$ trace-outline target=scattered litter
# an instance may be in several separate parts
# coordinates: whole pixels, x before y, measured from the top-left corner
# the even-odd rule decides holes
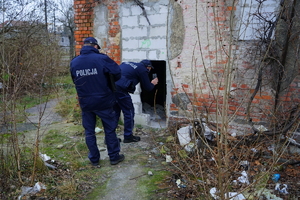
[[[239,163],[242,168],[243,166],[243,169],[247,171],[250,167],[250,163],[247,161],[240,161],[240,163]]]
[[[262,188],[253,192],[250,193],[252,194],[245,194],[248,198],[249,199],[256,199],[253,197],[257,197],[258,196],[264,199],[269,200],[283,200],[282,198],[278,197],[274,194],[272,194],[273,191],[269,189],[265,188]]]
[[[167,164],[168,162],[172,162],[172,157],[170,155],[166,155],[166,160]]]
[[[152,171],[148,171],[148,175],[150,176],[154,176],[153,175]]]
[[[239,194],[236,192],[229,192],[228,195],[230,199],[231,200],[246,200],[246,199],[243,194]],[[225,195],[226,197],[228,196],[226,195]]]
[[[235,187],[238,183],[237,180],[233,180],[232,183]]]
[[[47,161],[51,160],[52,164],[53,163],[56,161],[52,160],[51,159],[50,157],[45,154],[39,153],[40,157],[44,162],[44,163],[47,167],[52,169],[56,169],[56,167],[46,162]]]
[[[193,127],[190,125],[188,125],[188,126],[180,128],[177,132],[177,137],[178,135],[179,142],[181,146],[184,146],[190,143],[192,139],[191,140],[191,136],[193,132]],[[202,123],[204,130],[204,135],[207,140],[212,141],[217,133],[217,132],[210,129],[206,124],[207,123]]]
[[[231,198],[228,200],[246,200],[246,199],[243,194],[241,194],[234,192],[229,192],[228,195],[228,197],[227,196],[227,194],[225,194],[225,198],[227,198]],[[215,188],[211,188],[210,191],[211,196],[215,199],[221,199],[215,194],[217,193],[217,189],[214,187]]]
[[[46,166],[51,169],[55,169],[58,168],[46,162],[44,162],[45,166]]]
[[[248,176],[246,172],[247,171],[242,171],[241,175],[242,173],[242,176],[240,177],[238,177],[238,181],[242,183],[249,184]]]
[[[280,187],[281,185],[282,184],[276,183],[275,190],[278,191],[283,194],[288,194],[287,189],[287,185],[285,184],[283,184],[282,187]]]
[[[96,133],[99,133],[104,130],[102,129],[101,129],[98,127],[96,127],[95,130]]]
[[[204,134],[205,138],[211,141],[213,141],[213,140],[215,137],[217,132],[216,131],[212,131],[206,124],[207,123],[202,123],[205,130]]]
[[[278,182],[279,178],[280,178],[280,174],[274,174],[272,178],[272,179],[274,182]]]
[[[187,146],[186,144],[184,148],[187,152],[192,152],[194,150],[195,146],[195,144],[190,142],[189,144],[188,142]]]
[[[39,153],[41,159],[45,162],[45,161],[49,161],[51,158],[45,154]]]
[[[218,198],[216,194],[217,190],[215,187],[213,188],[211,188],[210,191],[211,196],[216,199]]]
[[[177,133],[180,145],[183,146],[184,146],[191,142],[191,138],[190,136],[191,128],[193,127],[189,126],[185,126],[187,127],[183,127],[178,130]]]
[[[296,146],[300,147],[300,143],[298,143],[295,139],[288,137],[287,138],[289,142],[290,143]]]
[[[183,184],[181,180],[182,179],[177,179],[176,182],[178,188],[186,188],[186,185]]]
[[[252,127],[256,128],[259,132],[263,132],[268,130],[265,126],[261,125],[255,125]]]
[[[251,151],[255,153],[258,151],[254,148],[252,148]]]
[[[22,190],[21,194],[18,198],[18,200],[21,200],[23,196],[28,195],[34,195],[40,192],[45,192],[46,188],[46,186],[40,182],[38,182],[33,186],[35,187],[22,186],[21,189]]]

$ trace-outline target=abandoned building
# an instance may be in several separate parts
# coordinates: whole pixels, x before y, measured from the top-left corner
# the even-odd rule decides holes
[[[101,45],[101,51],[107,54],[119,64],[126,61],[138,62],[144,59],[148,59],[152,61],[154,68],[149,75],[157,74],[159,83],[153,92],[146,93],[139,89],[132,95],[135,107],[136,117],[136,124],[151,125],[157,123],[162,126],[181,119],[204,119],[230,125],[228,129],[229,133],[233,129],[243,132],[251,131],[250,123],[267,126],[271,123],[276,124],[298,112],[298,105],[300,101],[299,60],[299,52],[295,50],[299,44],[299,34],[293,38],[293,30],[299,28],[299,18],[292,12],[281,12],[289,7],[288,3],[283,5],[280,0],[272,0],[261,3],[257,1],[245,0],[241,1],[233,0],[180,0],[176,1],[160,0],[102,0],[74,0],[76,30],[75,34],[76,44],[76,56],[80,51],[84,38],[91,36],[95,37]],[[155,114],[150,112],[151,107]]]

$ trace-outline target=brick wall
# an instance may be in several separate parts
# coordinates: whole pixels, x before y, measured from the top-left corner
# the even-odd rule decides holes
[[[95,1],[93,0],[74,0],[74,9],[75,13],[74,20],[76,25],[75,36],[76,45],[75,47],[76,55],[80,55],[80,50],[83,44],[83,40],[87,37],[93,37],[93,22],[94,16],[93,18],[94,13]]]
[[[235,115],[239,121],[247,121],[247,111],[251,95],[253,94],[257,80],[258,68],[253,67],[259,58],[253,58],[248,55],[257,48],[250,42],[243,42],[232,40],[232,34],[230,27],[230,15],[238,10],[231,0],[220,0],[215,3],[205,0],[197,1],[197,7],[194,0],[178,1],[170,3],[162,1],[143,1],[146,12],[151,24],[149,25],[140,7],[132,1],[102,1],[99,5],[89,1],[75,1],[76,21],[77,26],[76,37],[77,44],[76,49],[78,54],[83,38],[94,34],[103,36],[102,47],[109,56],[119,63],[123,60],[135,61],[143,59],[162,60],[167,60],[167,100],[166,104],[167,114],[171,120],[185,116],[193,116],[193,111],[198,111],[197,118],[202,114],[207,115],[212,114],[216,116],[222,114],[222,109],[227,108],[228,117]],[[274,89],[270,82],[272,73],[268,73],[266,68],[262,82],[262,86],[251,102],[250,111],[253,122],[274,121]],[[297,77],[284,94],[280,98],[281,102],[279,106],[281,111],[287,111],[300,102],[300,90],[299,77]],[[104,21],[103,27],[107,28],[105,33],[95,33],[93,26],[93,9],[86,9],[101,5],[105,7],[105,17],[100,19]],[[184,23],[184,34],[174,40],[169,39],[181,29],[177,26],[169,26],[175,21],[180,19],[175,16],[174,4],[179,5]],[[228,83],[224,83],[227,75],[231,77]],[[279,112],[282,116],[275,116],[280,118],[285,116],[286,112]],[[183,42],[179,44],[178,40],[183,37]],[[175,57],[172,52],[180,52]],[[228,93],[230,98],[224,100]],[[230,65],[230,72],[226,71]],[[175,42],[174,46],[171,42]]]
[[[76,50],[76,55],[80,55],[80,50],[83,44],[83,40],[87,37],[95,37],[94,32],[94,20],[95,16],[94,9],[100,2],[95,0],[74,0],[75,20],[76,28],[75,32]],[[111,1],[101,1],[101,5],[102,4],[106,5],[108,10],[108,15],[107,17],[109,26],[107,34],[110,38],[114,38],[120,33],[120,29],[118,11],[118,1]],[[102,53],[105,53],[118,63],[120,64],[121,61],[120,46],[119,44],[111,43],[108,41],[98,41],[99,43],[102,42],[101,48],[108,50]]]

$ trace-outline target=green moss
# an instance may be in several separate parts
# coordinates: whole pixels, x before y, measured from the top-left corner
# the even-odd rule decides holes
[[[87,180],[94,180],[95,182],[94,188],[89,194],[88,193],[84,199],[89,200],[95,200],[99,198],[99,196],[105,196],[107,187],[107,183],[111,180],[109,178],[105,179],[105,180],[100,177],[104,174],[107,176],[110,172],[111,171],[111,167],[101,167],[101,169],[95,168],[79,172],[76,173],[76,177],[82,180],[86,179]],[[101,163],[102,166],[106,166],[106,164],[105,163]]]
[[[164,190],[168,190],[160,187],[162,186],[159,185],[164,185],[164,183],[163,183],[166,178],[171,176],[171,172],[169,171],[153,171],[149,168],[146,168],[145,170],[145,174],[148,174],[148,171],[152,171],[153,175],[151,176],[147,175],[140,178],[137,185],[139,186],[138,189],[139,192],[142,193],[146,194],[146,198],[144,199],[151,199],[151,197],[155,196],[157,190],[160,190],[161,193]]]
[[[104,196],[105,194],[106,188],[108,187],[106,187],[109,180],[108,178],[105,182],[103,182],[95,187],[92,191],[92,192],[87,195],[85,199],[88,200],[97,200],[95,199],[99,198],[99,196]]]

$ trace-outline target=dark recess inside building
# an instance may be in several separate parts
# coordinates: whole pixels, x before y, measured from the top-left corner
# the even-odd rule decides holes
[[[158,79],[158,83],[153,90],[149,92],[142,89],[141,95],[141,99],[143,106],[143,113],[145,108],[145,103],[153,107],[156,105],[156,107],[164,108],[163,109],[165,112],[166,92],[166,62],[164,61],[157,61],[151,60],[151,62],[154,68],[149,73],[149,80],[151,81],[154,77],[156,75]]]

